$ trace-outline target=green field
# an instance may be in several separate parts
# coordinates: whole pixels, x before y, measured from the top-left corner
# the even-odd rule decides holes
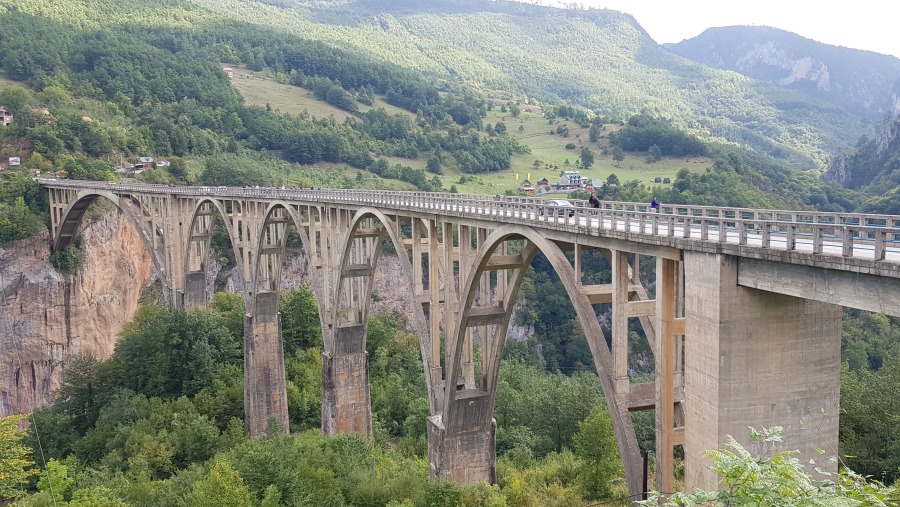
[[[677,172],[684,167],[694,172],[710,168],[713,160],[697,157],[686,159],[665,159],[649,164],[643,154],[627,154],[621,162],[614,161],[611,155],[602,153],[603,147],[609,145],[604,136],[620,127],[608,124],[599,143],[590,143],[588,129],[579,126],[573,121],[563,119],[547,120],[538,107],[525,106],[517,119],[496,104],[483,120],[484,125],[505,122],[509,134],[531,149],[531,154],[517,154],[512,157],[510,170],[468,176],[452,166],[443,168],[442,180],[446,189],[454,184],[459,192],[495,194],[517,189],[520,181],[530,176],[532,183],[545,176],[553,184],[558,183],[561,171],[575,169],[575,161],[579,157],[582,146],[589,146],[595,158],[594,166],[581,172],[585,179],[605,179],[613,173],[622,181],[637,180],[646,185],[654,185],[653,180],[657,177],[674,179]],[[236,67],[232,82],[248,103],[256,105],[270,105],[274,109],[293,114],[307,113],[320,118],[332,116],[339,122],[354,115],[318,99],[309,90],[286,84],[281,84],[266,76],[259,76],[242,67]],[[423,154],[417,159],[387,157],[390,164],[399,164],[416,168],[424,168],[428,156]],[[411,112],[390,105],[377,98],[374,107],[383,107],[389,114],[403,114],[415,117]],[[335,170],[339,167],[348,170],[347,166],[319,164],[312,168],[319,170]],[[567,137],[554,133],[560,125],[569,129]],[[568,142],[575,144],[576,149],[565,149]],[[360,111],[372,109],[360,104]],[[244,75],[256,75],[250,79]],[[461,177],[468,181],[460,182]]]
[[[247,104],[262,106],[269,104],[273,109],[292,114],[300,114],[305,110],[312,116],[319,118],[334,116],[335,120],[340,123],[349,117],[356,117],[353,113],[338,108],[316,98],[310,90],[288,84],[279,83],[267,76],[254,73],[244,67],[234,67],[235,72],[231,82],[244,98]],[[387,103],[382,99],[376,97],[374,104],[370,106],[362,104],[357,104],[361,113],[377,108],[383,108],[390,114],[403,114],[415,119],[415,114]]]

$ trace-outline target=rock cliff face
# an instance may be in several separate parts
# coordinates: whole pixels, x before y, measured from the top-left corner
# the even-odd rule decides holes
[[[49,234],[45,233],[21,241],[6,249],[0,249],[0,416],[28,412],[50,402],[60,383],[67,358],[77,353],[89,353],[100,359],[106,359],[112,354],[119,334],[127,322],[131,321],[138,308],[140,295],[152,276],[152,262],[133,226],[120,212],[110,212],[82,228],[82,266],[76,274],[68,275],[57,272],[49,262]]]

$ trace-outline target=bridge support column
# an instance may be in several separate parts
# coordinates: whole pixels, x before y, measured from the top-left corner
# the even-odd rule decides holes
[[[836,465],[826,459],[837,454],[838,437],[841,321],[842,311],[840,306],[738,286],[738,258],[730,256],[686,251],[684,255],[685,277],[686,350],[685,359],[685,488],[718,489],[718,478],[710,468],[711,460],[702,456],[703,451],[722,447],[727,435],[731,435],[755,455],[764,451],[749,444],[748,425],[757,428],[778,425],[785,427],[786,437],[780,448],[800,451],[799,459],[805,463],[811,458],[824,470],[836,473]],[[816,448],[825,449],[826,455],[817,455]]]
[[[496,422],[492,417],[492,405],[489,395],[479,390],[463,391],[450,403],[454,405],[453,410],[444,410],[443,414],[428,417],[428,448],[430,471],[430,476],[447,478],[459,483],[496,482]],[[453,414],[445,420],[444,414]]]
[[[337,349],[333,353],[323,352],[323,389],[322,412],[322,430],[326,435],[347,434],[372,435],[372,421],[368,365],[368,355],[365,349],[365,326],[358,324],[340,327],[335,342]]]
[[[245,356],[244,374],[245,432],[252,436],[265,434],[270,422],[278,423],[282,434],[288,434],[289,426],[284,359],[280,314],[278,310],[278,293],[263,293],[256,295],[256,315],[246,314],[245,319]]]

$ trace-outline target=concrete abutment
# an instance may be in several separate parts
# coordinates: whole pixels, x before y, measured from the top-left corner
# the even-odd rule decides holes
[[[718,489],[718,478],[711,468],[711,461],[703,456],[704,451],[723,447],[727,434],[732,436],[754,454],[763,452],[749,443],[748,427],[758,428],[779,425],[785,428],[785,440],[779,447],[785,450],[799,450],[802,463],[814,459],[817,466],[828,472],[836,472],[836,465],[826,458],[837,454],[840,386],[840,351],[842,307],[835,305],[738,286],[739,259],[733,256],[686,251],[684,255],[686,335],[685,346],[685,491],[695,487],[710,490]],[[826,455],[817,454],[816,448],[826,449]]]

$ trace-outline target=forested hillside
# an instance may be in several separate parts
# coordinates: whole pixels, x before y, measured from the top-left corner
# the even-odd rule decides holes
[[[698,133],[751,145],[800,167],[820,166],[828,153],[849,144],[865,130],[858,120],[827,104],[814,102],[799,94],[689,62],[675,56],[653,43],[629,16],[612,11],[597,10],[573,12],[505,2],[451,1],[436,3],[423,12],[418,2],[400,1],[324,6],[319,2],[257,2],[242,0],[183,0],[132,7],[129,2],[87,2],[84,8],[68,9],[65,2],[24,2],[4,0],[9,9],[45,16],[82,28],[128,27],[136,33],[153,28],[213,29],[221,50],[234,45],[230,39],[248,39],[258,43],[253,51],[235,54],[252,65],[263,63],[288,73],[288,63],[269,51],[279,38],[255,35],[242,23],[271,27],[279,32],[333,44],[355,53],[452,83],[465,82],[489,89],[507,90],[546,102],[570,101],[618,118],[641,112],[667,118]]]

